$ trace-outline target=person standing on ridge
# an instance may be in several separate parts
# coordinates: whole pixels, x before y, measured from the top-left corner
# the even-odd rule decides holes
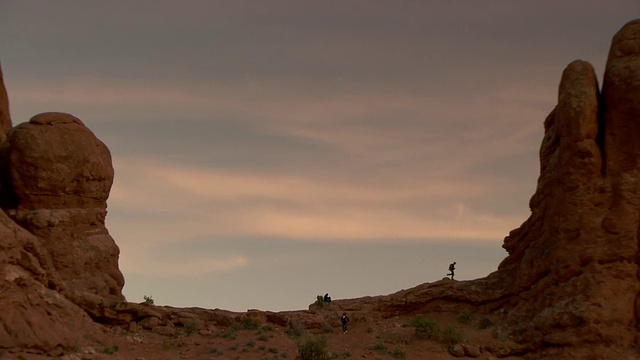
[[[343,330],[343,333],[347,333],[347,325],[349,321],[349,319],[345,312],[341,317],[341,321]]]
[[[453,262],[453,263],[449,265],[449,269],[450,273],[446,275],[448,276],[451,276],[451,279],[454,280],[454,273],[456,262]]]

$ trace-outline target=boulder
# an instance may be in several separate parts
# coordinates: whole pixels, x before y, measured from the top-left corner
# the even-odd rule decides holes
[[[124,278],[118,267],[119,249],[105,227],[106,203],[113,180],[114,173],[109,150],[81,121],[72,115],[61,113],[44,113],[33,117],[29,122],[18,125],[10,131],[8,153],[11,187],[16,203],[8,212],[20,225],[38,237],[46,250],[55,261],[53,265],[69,292],[77,294],[69,298],[83,298],[85,303],[88,297],[81,294],[86,293],[94,297],[124,300],[122,293]]]

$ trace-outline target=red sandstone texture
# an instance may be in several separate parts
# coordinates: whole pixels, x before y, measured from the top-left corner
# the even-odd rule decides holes
[[[540,150],[540,175],[537,189],[530,202],[531,217],[506,237],[503,246],[509,255],[488,278],[462,282],[446,279],[388,295],[312,304],[308,310],[275,313],[260,311],[237,313],[220,310],[163,307],[126,302],[121,292],[124,281],[117,264],[119,249],[104,226],[106,202],[114,174],[108,149],[75,116],[53,112],[39,115],[12,129],[4,85],[0,93],[0,218],[0,325],[0,352],[7,358],[36,359],[59,356],[69,359],[224,359],[295,358],[300,334],[327,337],[330,351],[341,357],[381,359],[405,356],[410,359],[465,357],[483,359],[640,359],[640,273],[639,264],[640,194],[640,75],[640,19],[626,24],[613,38],[601,92],[592,65],[582,60],[571,62],[562,74],[557,105],[544,122],[545,133]],[[415,329],[406,326],[416,314],[424,316],[462,335],[426,340],[416,337]],[[348,335],[340,332],[338,316],[346,311],[353,320]]]

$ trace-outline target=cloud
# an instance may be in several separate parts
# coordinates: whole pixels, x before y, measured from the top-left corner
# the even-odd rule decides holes
[[[289,174],[274,175],[213,169],[159,162],[116,158],[117,173],[128,178],[121,182],[117,180],[109,201],[109,209],[122,214],[138,214],[144,212],[151,214],[148,222],[139,216],[134,232],[138,241],[152,241],[159,244],[186,241],[197,238],[223,238],[238,237],[344,241],[381,241],[395,239],[407,239],[421,241],[452,239],[499,240],[522,221],[522,214],[510,215],[499,215],[472,209],[466,202],[470,199],[486,196],[486,185],[471,179],[427,182],[412,180],[389,184],[361,184],[356,181],[342,181],[326,182]],[[132,233],[122,231],[123,235],[129,238]]]
[[[177,277],[190,277],[207,276],[231,272],[246,268],[249,264],[249,259],[243,256],[234,256],[226,258],[215,258],[201,257],[192,255],[187,258],[175,257],[168,260],[162,260],[158,257],[145,256],[140,253],[136,253],[135,257],[129,256],[133,253],[128,252],[122,254],[120,258],[120,264],[123,270],[127,275],[142,276],[148,276],[172,278]]]

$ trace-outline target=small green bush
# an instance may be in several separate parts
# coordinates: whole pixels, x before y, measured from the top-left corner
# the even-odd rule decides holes
[[[465,309],[459,313],[457,317],[457,321],[462,324],[470,324],[473,320],[474,316],[473,315],[470,311]]]
[[[144,299],[146,304],[149,305],[153,305],[154,303],[154,299],[150,296],[144,295],[143,298]]]
[[[406,357],[406,352],[402,347],[398,346],[396,346],[392,351],[391,349],[390,353],[394,358],[399,359],[405,359]]]
[[[411,326],[415,327],[415,334],[421,339],[437,339],[440,335],[440,327],[437,322],[428,319],[423,316],[419,315],[412,318],[410,322]]]
[[[286,332],[289,337],[296,338],[303,336],[305,333],[305,329],[303,324],[299,321],[295,321],[294,323],[289,323]]]
[[[329,360],[332,358],[328,351],[328,343],[326,337],[322,336],[323,337],[315,338],[311,337],[307,338],[306,342],[298,344],[298,356],[294,359],[299,360]]]
[[[265,334],[261,334],[257,339],[257,340],[266,342],[269,341],[269,337]]]
[[[162,347],[164,351],[169,351],[171,348],[171,343],[169,341],[165,340],[162,343]]]
[[[385,342],[380,341],[379,342],[372,346],[371,347],[372,350],[379,351],[383,351],[387,349],[387,346],[383,343]]]
[[[457,329],[449,325],[442,330],[442,339],[445,343],[450,344],[454,344],[462,342],[464,338],[463,334]]]
[[[494,325],[492,321],[489,318],[485,317],[479,321],[478,328],[481,329],[486,329],[493,326]]]
[[[239,324],[240,322],[241,329],[248,330],[256,330],[261,327],[260,326],[261,324],[259,320],[249,316],[242,316],[240,319]]]
[[[110,346],[105,346],[103,349],[103,353],[105,354],[112,355],[118,352],[119,350],[119,349],[118,345],[114,345]]]
[[[196,321],[194,320],[186,320],[184,324],[184,331],[187,336],[189,336],[194,333],[198,331],[198,325]]]

